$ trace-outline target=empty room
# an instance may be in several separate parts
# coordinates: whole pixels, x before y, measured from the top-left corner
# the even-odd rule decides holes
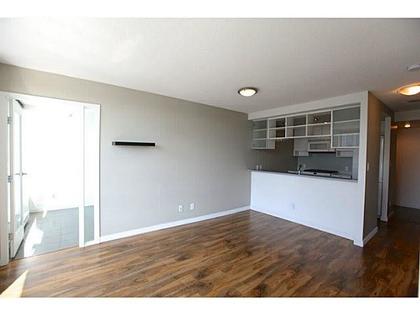
[[[335,18],[138,18],[52,17],[0,17],[0,297],[417,297],[419,292],[420,186],[420,39],[420,18],[343,19]]]

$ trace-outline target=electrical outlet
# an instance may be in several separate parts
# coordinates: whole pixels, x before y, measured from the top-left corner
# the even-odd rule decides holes
[[[193,210],[195,210],[195,203],[190,203],[190,208],[191,212]]]
[[[183,205],[179,205],[178,208],[178,212],[181,212],[179,213],[183,212]]]

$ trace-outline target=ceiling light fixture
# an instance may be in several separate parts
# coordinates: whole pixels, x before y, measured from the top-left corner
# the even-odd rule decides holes
[[[404,86],[406,87],[401,87],[398,91],[400,94],[408,96],[415,95],[420,93],[420,84],[414,84],[416,85]]]
[[[410,128],[411,126],[412,125],[408,122],[404,124],[405,129],[406,128]]]
[[[253,87],[245,87],[240,89],[239,88],[238,92],[241,96],[248,97],[255,95],[258,91],[258,89]]]
[[[420,70],[420,64],[414,64],[409,66],[408,65],[407,70],[411,72],[414,71]]]

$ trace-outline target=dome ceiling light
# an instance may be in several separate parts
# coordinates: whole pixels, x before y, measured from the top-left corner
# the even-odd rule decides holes
[[[410,96],[415,95],[420,93],[420,84],[416,84],[414,85],[413,85],[402,87],[398,90],[399,94],[406,95],[406,96]]]
[[[420,70],[420,64],[414,64],[409,66],[408,65],[407,70],[411,72],[414,71]]]
[[[253,87],[246,87],[239,89],[238,92],[241,96],[248,97],[250,97],[254,95],[258,92],[258,89]]]

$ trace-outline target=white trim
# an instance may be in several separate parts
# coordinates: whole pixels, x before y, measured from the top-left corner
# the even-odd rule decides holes
[[[0,96],[5,96],[8,98],[12,98],[21,100],[21,101],[30,103],[32,101],[36,98],[38,101],[42,101],[42,103],[46,105],[50,104],[54,104],[54,106],[58,104],[66,105],[71,106],[75,106],[77,107],[81,105],[89,106],[93,105],[94,106],[100,106],[100,103],[85,102],[70,100],[53,97],[47,96],[42,96],[34,94],[30,94],[13,92],[3,90],[1,91],[0,92]]]
[[[95,239],[90,241],[85,242],[84,246],[82,247],[85,247],[98,244],[100,243],[100,240],[99,239]]]
[[[101,120],[101,105],[96,106],[98,115],[98,126],[97,151],[98,156],[97,175],[98,175],[97,180],[97,186],[95,190],[94,213],[94,242],[99,244],[100,240],[100,200],[101,188],[100,184],[101,172]],[[88,246],[88,244],[85,245]]]
[[[363,247],[363,240],[353,240],[353,243],[354,245],[359,247]]]
[[[361,185],[360,187],[361,193],[359,219],[360,224],[358,227],[357,239],[353,240],[356,246],[363,247],[363,238],[364,216],[365,210],[367,169],[367,150],[368,118],[368,92],[363,92],[361,95],[362,99],[361,103],[360,116],[360,133],[358,163],[358,180]]]
[[[179,226],[193,223],[207,220],[229,215],[245,211],[250,210],[250,206],[246,206],[242,207],[229,210],[223,211],[218,212],[196,217],[165,223],[151,226],[132,230],[121,232],[103,236],[102,235],[99,242],[105,242],[119,239],[146,233],[160,230]]]
[[[84,127],[84,108],[94,109],[98,109],[99,113],[99,146],[98,157],[99,161],[98,165],[99,169],[98,188],[97,195],[95,199],[94,218],[94,240],[90,241],[85,244],[81,244],[85,236],[80,237],[84,233],[84,229],[79,229],[79,245],[81,247],[99,243],[100,241],[99,235],[100,233],[100,146],[101,128],[100,130],[101,122],[101,105],[95,103],[75,101],[43,96],[12,92],[4,91],[0,91],[0,97],[4,97],[7,99],[18,99],[28,103],[34,100],[40,101],[47,106],[48,104],[73,106],[82,109],[82,115],[83,129]],[[4,213],[0,202],[0,265],[9,263],[9,257],[3,254],[4,243],[7,241],[7,254],[9,250],[8,241],[8,225],[5,229],[2,225],[3,221],[8,221],[3,219]],[[2,151],[3,147],[3,138],[0,138],[0,143],[2,146],[0,149],[0,158],[3,153]],[[8,116],[7,112],[4,114],[0,108],[0,119],[3,120],[3,115]],[[1,191],[3,187],[4,181],[0,181],[0,198],[2,193]],[[84,215],[80,217],[80,209],[82,208],[79,204],[79,218],[84,221]],[[84,129],[82,133],[83,143],[83,153],[84,151]],[[8,193],[5,199],[1,198],[0,200],[4,200],[8,203]],[[2,124],[0,121],[0,129],[2,128]],[[2,170],[0,164],[0,176]],[[84,199],[81,193],[81,199]],[[82,190],[84,183],[83,179]],[[7,144],[10,141],[6,141]],[[8,184],[6,183],[6,189]]]
[[[382,203],[381,216],[380,220],[386,222],[388,221],[389,203],[389,186],[390,164],[390,158],[391,136],[391,116],[385,117],[384,134],[384,147],[383,168],[382,199]]]
[[[85,237],[84,233],[85,227],[85,210],[84,212],[85,206],[85,175],[86,171],[85,164],[85,150],[86,152],[85,143],[85,110],[82,104],[79,118],[81,123],[82,128],[80,136],[81,144],[81,152],[80,161],[82,170],[80,180],[80,197],[78,210],[79,224],[79,247],[85,247]]]
[[[375,235],[378,231],[378,227],[375,227],[363,240],[363,245],[366,245]]]

